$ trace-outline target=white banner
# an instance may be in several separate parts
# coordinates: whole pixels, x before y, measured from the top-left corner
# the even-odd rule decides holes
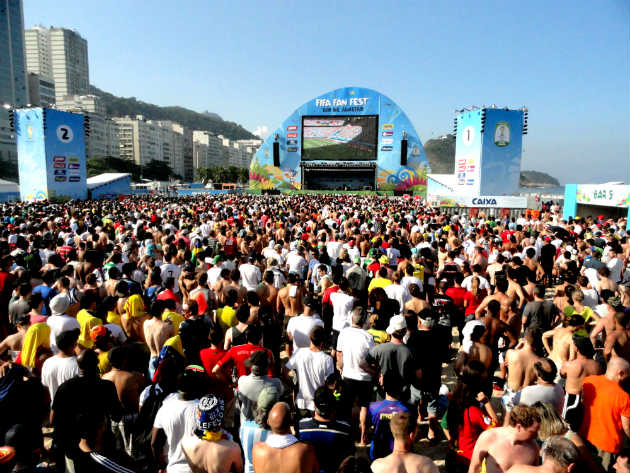
[[[433,206],[446,207],[479,208],[512,208],[523,209],[527,208],[527,196],[430,196],[429,200]]]
[[[584,204],[615,207],[630,207],[630,185],[577,185],[577,191],[576,200],[578,204]]]

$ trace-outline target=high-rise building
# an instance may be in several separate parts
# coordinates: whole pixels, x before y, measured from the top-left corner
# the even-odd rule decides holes
[[[24,29],[22,0],[0,0],[0,104],[7,104],[17,107],[24,107],[29,103],[28,94],[24,45]]]
[[[25,32],[26,38],[26,54],[28,71],[38,74],[44,77],[50,77],[54,80],[57,103],[67,95],[85,95],[89,93],[89,81],[88,50],[87,41],[76,31],[63,28],[37,26]]]
[[[104,123],[105,145],[105,156],[111,157],[120,158],[120,141],[118,128],[118,124],[114,121],[112,119],[106,118]]]
[[[48,107],[55,104],[55,93],[54,82],[50,79],[44,77],[34,73],[28,72],[28,87],[30,104],[33,106],[41,107]]]
[[[226,163],[224,155],[223,137],[207,131],[193,130],[193,169],[205,168],[216,165],[225,167]]]
[[[0,0],[0,160],[17,161],[17,151],[15,137],[9,121],[9,107],[24,107],[29,103],[24,46],[23,0]]]

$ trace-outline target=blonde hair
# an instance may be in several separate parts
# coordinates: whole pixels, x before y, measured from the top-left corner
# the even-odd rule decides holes
[[[533,405],[540,418],[540,426],[538,432],[538,438],[542,441],[544,441],[551,437],[559,435],[562,436],[570,429],[566,423],[560,416],[553,405],[547,402],[542,402],[538,401]]]

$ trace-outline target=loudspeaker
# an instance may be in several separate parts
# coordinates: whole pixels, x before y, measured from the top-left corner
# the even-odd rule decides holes
[[[273,146],[273,163],[275,167],[279,167],[280,165],[279,152],[279,143],[274,141]]]
[[[404,138],[401,142],[401,165],[406,165],[407,163],[407,156],[408,140]]]
[[[402,196],[406,194],[409,194],[409,191],[405,190],[394,190],[393,192],[394,196]]]

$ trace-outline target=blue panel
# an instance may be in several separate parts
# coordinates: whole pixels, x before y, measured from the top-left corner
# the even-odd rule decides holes
[[[518,191],[521,165],[523,112],[519,110],[486,109],[485,125],[483,135],[481,166],[481,182],[480,195],[510,195]]]
[[[250,167],[250,189],[301,189],[301,184],[302,116],[351,116],[378,115],[377,166],[377,187],[381,190],[406,190],[418,192],[426,192],[427,178],[429,167],[421,142],[413,126],[400,107],[389,98],[371,89],[355,87],[348,87],[335,90],[314,98],[300,107],[276,129],[257,151]],[[407,166],[400,166],[402,132],[406,132],[408,154]],[[280,167],[273,167],[273,144],[277,133],[280,151]]]
[[[46,124],[45,134],[46,148],[46,156],[48,175],[48,192],[51,199],[57,197],[66,197],[74,199],[87,199],[85,144],[83,118],[83,114],[77,114],[51,109],[44,109]]]
[[[32,109],[23,109],[15,111],[15,120],[17,143],[20,196],[22,201],[44,200],[48,198],[45,144],[43,125],[43,111],[40,107]]]
[[[563,219],[567,220],[576,216],[577,210],[577,184],[565,184],[565,191],[563,207]]]

